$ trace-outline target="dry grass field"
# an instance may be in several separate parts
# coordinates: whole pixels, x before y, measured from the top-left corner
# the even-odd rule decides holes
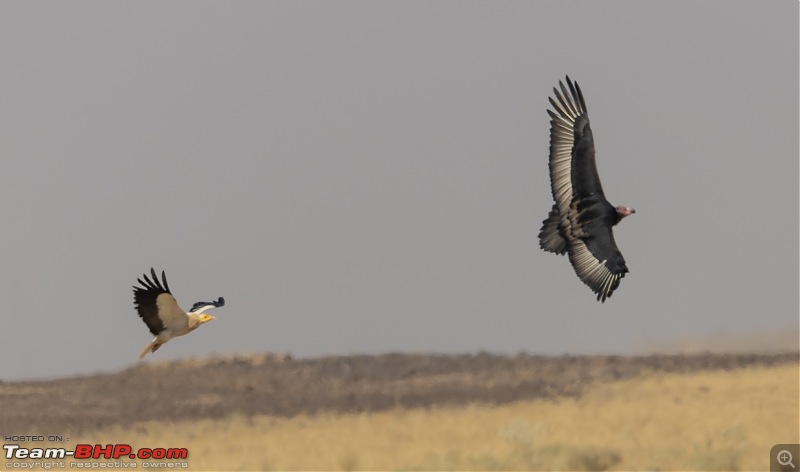
[[[196,470],[603,470],[763,470],[768,467],[768,452],[775,442],[798,442],[798,365],[691,374],[649,374],[638,378],[595,385],[579,398],[521,401],[506,405],[403,409],[375,413],[302,415],[289,419],[264,416],[246,417],[240,414],[226,419],[170,423],[151,422],[113,429],[86,436],[86,441],[104,443],[112,438],[132,444],[186,446],[191,450],[189,465]]]
[[[190,452],[187,462],[191,470],[766,470],[769,450],[775,442],[799,442],[800,376],[797,354],[763,356],[745,355],[650,356],[641,358],[593,357],[548,358],[540,357],[392,355],[295,361],[285,358],[266,370],[289,382],[275,373],[287,368],[305,388],[323,381],[328,389],[315,390],[309,411],[294,410],[290,398],[274,397],[284,406],[267,414],[251,404],[228,404],[202,388],[182,393],[184,402],[195,408],[195,414],[131,421],[132,416],[149,417],[145,412],[129,412],[118,421],[86,409],[84,416],[95,419],[95,427],[85,423],[70,435],[70,443],[126,443],[136,447],[187,447]],[[120,374],[160,377],[174,368],[194,369],[195,375],[211,372],[218,361],[142,366]],[[0,384],[0,403],[9,398],[13,387],[35,393],[36,383]],[[533,371],[539,377],[534,389],[519,386]],[[291,394],[303,400],[302,388],[286,385]],[[251,363],[249,369],[258,371],[271,362]],[[309,373],[328,373],[329,378],[312,378]],[[392,402],[381,401],[381,393],[391,393]],[[222,362],[231,371],[240,361]],[[351,370],[340,373],[345,358]],[[110,379],[101,377],[99,385],[109,385]],[[225,380],[229,384],[247,370]],[[466,391],[453,396],[456,385]],[[117,385],[122,397],[126,386]],[[20,433],[37,431],[15,428]],[[158,394],[147,397],[158,402]]]

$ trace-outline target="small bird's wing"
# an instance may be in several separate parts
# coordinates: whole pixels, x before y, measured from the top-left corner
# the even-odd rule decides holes
[[[151,267],[152,282],[145,273],[138,281],[142,287],[133,286],[135,309],[153,334],[157,336],[166,329],[179,329],[187,324],[188,320],[187,314],[180,307],[169,289],[165,274],[162,270],[162,277],[163,283],[159,280],[155,270]]]
[[[209,309],[217,307],[221,307],[225,305],[225,301],[223,297],[219,297],[217,301],[213,302],[206,302],[200,301],[195,303],[191,308],[190,313],[195,313],[199,314]]]

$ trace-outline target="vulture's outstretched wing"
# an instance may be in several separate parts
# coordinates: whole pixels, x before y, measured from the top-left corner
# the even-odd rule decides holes
[[[192,313],[201,313],[209,309],[217,307],[221,307],[225,305],[225,301],[223,297],[219,297],[217,301],[213,302],[202,302],[204,301],[197,302],[193,305],[190,311]]]
[[[553,88],[556,99],[548,98],[554,110],[547,110],[551,120],[550,151],[549,164],[552,194],[556,202],[540,232],[540,245],[544,249],[561,255],[566,248],[571,263],[577,274],[598,296],[598,300],[605,301],[619,285],[619,281],[628,271],[625,261],[614,240],[612,227],[617,221],[617,211],[605,198],[595,162],[595,149],[584,98],[580,87],[567,77],[567,87],[559,81],[560,90]]]
[[[563,83],[559,82],[563,95],[555,88],[553,89],[558,103],[550,96],[549,100],[555,111],[547,110],[551,120],[550,151],[549,163],[552,193],[560,213],[564,215],[575,197],[582,199],[593,197],[605,200],[595,161],[595,152],[592,132],[590,126],[584,99],[580,88],[567,77],[570,94]]]
[[[624,258],[618,249],[614,240],[612,230],[608,225],[593,231],[594,235],[588,239],[578,238],[569,241],[569,259],[579,278],[597,294],[597,300],[604,302],[618,287],[621,279],[628,271]]]
[[[153,268],[151,268],[152,282],[145,273],[138,281],[142,287],[133,286],[135,308],[153,335],[157,335],[167,328],[176,329],[186,324],[188,319],[186,314],[180,307],[170,291],[164,271],[162,271],[162,284]]]

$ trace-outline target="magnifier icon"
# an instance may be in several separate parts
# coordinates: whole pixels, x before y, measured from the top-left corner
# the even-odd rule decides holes
[[[785,466],[789,465],[793,469],[797,469],[793,463],[793,457],[790,451],[784,449],[777,453],[777,461],[780,465]]]

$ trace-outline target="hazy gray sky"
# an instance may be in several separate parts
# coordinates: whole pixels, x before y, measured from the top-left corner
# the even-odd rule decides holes
[[[471,2],[0,2],[0,206],[2,210],[0,379],[51,377],[130,367],[152,336],[133,310],[131,286],[151,266],[164,270],[182,307],[223,295],[229,304],[215,312],[217,320],[163,347],[152,359],[240,352],[288,352],[298,356],[392,351],[582,353],[635,351],[652,342],[729,332],[790,329],[798,326],[798,2],[715,1]],[[551,205],[548,177],[548,94],[565,73],[580,83],[587,101],[605,193],[610,201],[638,209],[615,232],[631,271],[609,301],[601,305],[576,276],[567,259],[540,251],[536,234]]]

